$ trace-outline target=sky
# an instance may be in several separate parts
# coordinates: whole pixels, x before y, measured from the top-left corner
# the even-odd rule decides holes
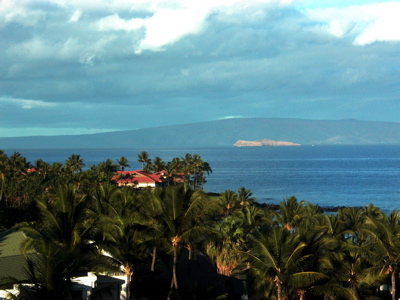
[[[231,118],[294,118],[324,120],[356,119],[373,121],[400,122],[400,1],[345,0],[77,0],[0,0],[0,137],[77,134],[125,130],[209,121]]]

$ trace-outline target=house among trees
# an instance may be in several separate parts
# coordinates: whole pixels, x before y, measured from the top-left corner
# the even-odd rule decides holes
[[[166,187],[171,179],[168,174],[165,170],[153,173],[151,173],[141,170],[137,170],[133,171],[119,171],[115,172],[111,180],[119,187],[129,186],[135,188],[142,188],[149,187],[153,188],[158,187]],[[174,182],[182,182],[184,174],[183,174],[178,177],[173,179]]]
[[[23,253],[21,246],[27,237],[24,232],[10,229],[0,233],[0,300],[12,299],[16,298],[21,299],[31,299],[28,296],[30,290],[34,290],[35,285],[32,281],[34,276],[39,282],[41,274],[38,267],[40,264],[40,254],[33,250]],[[107,295],[107,299],[112,300],[126,300],[126,294],[125,292],[126,288],[125,276],[121,275],[117,275],[111,276],[96,274],[92,272],[87,272],[79,277],[75,277],[71,279],[71,292],[74,299],[88,299],[88,297],[98,295]],[[34,270],[30,268],[29,262],[33,262],[36,267]]]

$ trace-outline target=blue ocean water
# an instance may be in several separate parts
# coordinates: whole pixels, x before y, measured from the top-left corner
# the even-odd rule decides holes
[[[72,154],[80,154],[87,167],[101,162],[107,159],[115,160],[123,156],[127,157],[131,162],[131,169],[140,169],[141,165],[137,160],[138,154],[142,151],[147,151],[151,158],[158,156],[169,162],[172,158],[183,156],[187,153],[198,154],[209,163],[213,171],[208,177],[205,189],[210,192],[220,192],[227,189],[236,190],[243,186],[251,190],[260,203],[278,203],[288,197],[295,196],[300,200],[305,200],[321,206],[363,206],[372,203],[386,211],[400,208],[400,146],[386,146],[324,146],[276,147],[244,147],[168,149],[102,149],[28,150],[18,149],[5,151],[9,156],[16,150],[33,163],[38,157],[49,163],[57,161],[64,162]]]

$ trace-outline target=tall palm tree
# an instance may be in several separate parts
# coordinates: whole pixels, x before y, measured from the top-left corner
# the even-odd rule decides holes
[[[175,178],[177,178],[181,175],[178,174],[181,173],[182,161],[179,159],[181,158],[175,157],[177,158],[173,158],[171,161],[167,163],[166,168],[169,184],[175,184]]]
[[[124,171],[126,167],[130,167],[129,163],[131,162],[125,157],[123,156],[119,159],[117,159],[117,162],[122,172],[123,171]]]
[[[152,166],[154,171],[157,172],[164,170],[166,166],[165,162],[161,158],[157,156],[153,160]]]
[[[184,174],[184,179],[183,184],[185,188],[185,190],[188,190],[191,186],[191,177],[194,173],[193,158],[192,154],[188,153],[186,153],[185,156],[181,157],[180,160],[180,172]]]
[[[182,186],[168,186],[160,196],[162,211],[159,219],[163,227],[165,237],[169,240],[173,250],[173,263],[172,276],[169,298],[174,290],[179,294],[177,276],[176,272],[177,268],[179,249],[184,245],[190,245],[201,241],[208,234],[212,232],[212,228],[205,226],[205,221],[207,220],[219,210],[215,203],[209,200],[208,196],[202,191],[195,191],[187,190]]]
[[[202,180],[204,162],[200,155],[196,154],[194,154],[191,158],[189,163],[191,166],[193,174],[192,185],[193,190],[196,190],[200,184],[199,181],[203,181]]]
[[[367,216],[367,224],[371,224],[371,233],[374,239],[374,244],[373,244],[375,256],[374,265],[371,270],[376,272],[380,276],[384,276],[384,274],[389,274],[391,279],[391,288],[392,300],[397,299],[397,291],[396,278],[400,270],[400,215],[398,211],[394,210],[387,216],[382,219],[380,217],[378,218]]]
[[[194,188],[194,189],[198,189],[198,188],[202,189],[204,184],[206,180],[205,174],[209,175],[213,172],[212,171],[211,167],[208,162],[203,161],[199,155],[199,159],[194,160],[195,169]],[[196,158],[194,155],[194,159]]]
[[[144,166],[148,166],[149,163],[151,163],[151,160],[149,156],[149,153],[145,151],[143,151],[139,154],[138,155],[138,163],[139,161],[142,165],[142,170],[144,170],[147,168]]]
[[[152,230],[149,230],[150,239],[146,242],[146,246],[150,246],[152,249],[152,260],[150,268],[151,271],[154,272],[157,259],[157,253],[160,249],[164,249],[169,250],[169,243],[168,239],[164,236],[163,227],[160,221],[160,217],[163,213],[162,206],[162,200],[163,189],[159,188],[153,190],[150,188],[145,188],[140,195],[141,197],[140,205],[138,207],[138,211],[143,218],[143,223],[147,225]]]
[[[126,299],[131,299],[131,278],[134,273],[136,265],[139,261],[143,260],[147,253],[143,249],[143,244],[148,238],[147,227],[138,221],[134,210],[133,212],[131,203],[124,204],[115,202],[108,205],[108,223],[106,226],[106,237],[104,241],[100,242],[101,248],[105,250],[122,269],[126,277]]]

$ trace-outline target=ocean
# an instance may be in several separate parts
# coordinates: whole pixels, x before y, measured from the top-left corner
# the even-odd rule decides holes
[[[372,203],[387,212],[396,209],[400,209],[400,145],[348,146],[332,146],[267,147],[242,147],[169,149],[60,149],[56,150],[52,149],[31,150],[17,149],[4,151],[10,156],[15,150],[27,158],[31,163],[40,158],[49,163],[57,161],[63,163],[72,154],[79,154],[88,168],[109,158],[115,161],[124,155],[131,161],[129,170],[141,169],[141,164],[137,161],[139,152],[147,151],[151,158],[158,156],[167,162],[173,158],[183,156],[187,153],[198,154],[209,163],[213,171],[207,178],[205,190],[209,192],[221,192],[228,189],[236,191],[241,187],[245,187],[251,190],[260,203],[266,203],[277,204],[290,196],[296,196],[298,200],[305,200],[323,207],[342,206],[363,206]]]

